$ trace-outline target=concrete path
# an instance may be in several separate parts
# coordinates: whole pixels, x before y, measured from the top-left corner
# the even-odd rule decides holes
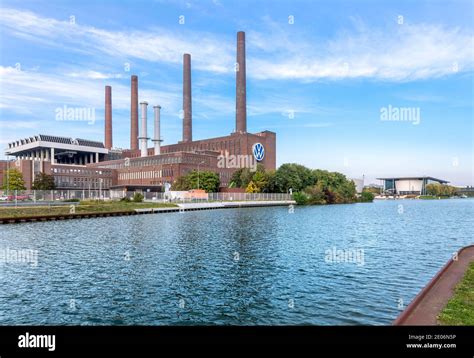
[[[397,318],[393,323],[395,325],[438,325],[437,316],[445,306],[454,293],[454,289],[457,284],[463,277],[470,263],[474,261],[474,245],[471,245],[459,250],[457,262],[451,259],[433,278],[423,289]]]

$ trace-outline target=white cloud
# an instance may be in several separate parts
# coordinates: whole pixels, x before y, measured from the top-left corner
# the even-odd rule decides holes
[[[0,106],[3,111],[7,109],[19,113],[27,113],[36,117],[40,116],[46,120],[46,110],[64,105],[92,107],[99,109],[103,108],[105,82],[100,83],[101,77],[97,77],[99,82],[91,82],[88,77],[71,76],[59,74],[49,74],[36,71],[20,71],[12,67],[6,67],[0,66],[1,91]],[[139,92],[140,99],[147,100],[151,103],[159,103],[168,110],[179,112],[180,93],[165,90],[160,91],[143,87]],[[117,82],[111,83],[112,85],[113,109],[128,110],[130,105],[130,86]]]
[[[35,129],[39,127],[39,123],[35,121],[20,121],[16,120],[14,121],[1,121],[0,124],[0,128],[5,129],[12,129],[16,130],[21,129]]]
[[[451,75],[461,71],[471,71],[474,66],[473,50],[474,36],[460,29],[428,24],[415,24],[393,25],[384,29],[371,28],[358,20],[353,29],[341,31],[335,38],[327,40],[315,39],[313,34],[288,31],[288,25],[282,26],[265,17],[262,22],[267,31],[249,31],[247,35],[248,48],[248,76],[262,81],[268,79],[312,81],[323,79],[370,78],[387,81],[407,81]],[[39,16],[31,12],[3,8],[0,17],[0,25],[11,35],[29,40],[82,52],[108,55],[116,57],[175,64],[182,64],[182,53],[191,53],[193,57],[193,68],[219,74],[232,74],[235,60],[235,39],[224,36],[188,30],[184,27],[179,32],[156,28],[141,30],[111,31],[89,26]]]
[[[80,78],[97,79],[115,79],[124,78],[123,74],[104,73],[96,71],[88,70],[90,71],[76,71],[68,73],[65,75],[72,77]]]
[[[472,71],[474,64],[473,48],[474,44],[474,37],[458,28],[448,28],[432,25],[404,25],[382,31],[359,26],[354,33],[344,32],[337,37],[323,44],[319,43],[312,47],[308,45],[308,39],[295,38],[291,39],[276,32],[273,38],[266,38],[264,43],[256,34],[256,47],[272,53],[273,61],[263,58],[249,57],[249,74],[258,79],[295,79],[305,81],[313,81],[322,79],[367,78],[389,81],[405,81],[441,77],[463,71]],[[280,43],[274,49],[263,44]]]
[[[39,16],[31,12],[12,9],[3,9],[0,13],[0,23],[10,35],[23,38],[32,41],[37,41],[52,46],[67,48],[73,51],[103,53],[112,56],[140,59],[153,62],[182,63],[183,52],[192,54],[193,68],[219,73],[232,73],[234,61],[232,53],[233,48],[232,43],[220,39],[211,34],[191,32],[184,29],[179,34],[160,28],[149,29],[145,31],[109,31],[98,28]]]

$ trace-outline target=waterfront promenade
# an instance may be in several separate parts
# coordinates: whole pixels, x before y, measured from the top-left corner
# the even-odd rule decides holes
[[[0,224],[9,224],[27,222],[49,221],[78,219],[104,217],[160,213],[179,212],[202,210],[228,209],[233,208],[259,207],[282,206],[287,206],[297,204],[292,200],[251,200],[247,201],[233,201],[211,202],[187,203],[182,203],[167,207],[158,207],[140,208],[132,210],[114,211],[110,211],[83,213],[51,214],[28,216],[6,217],[0,217]]]
[[[457,253],[457,257],[450,259],[447,263],[420,292],[394,322],[393,325],[438,325],[438,315],[448,302],[453,295],[455,287],[462,279],[470,263],[474,261],[474,244],[463,248]]]

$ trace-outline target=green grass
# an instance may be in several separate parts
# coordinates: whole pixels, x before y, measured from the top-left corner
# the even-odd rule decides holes
[[[474,326],[474,261],[469,266],[463,278],[457,286],[456,286],[454,294],[446,306],[439,315],[438,320],[442,325],[455,325]]]
[[[133,211],[134,209],[151,208],[176,207],[176,204],[166,203],[151,203],[145,202],[141,203],[113,201],[82,201],[79,205],[75,205],[74,208],[75,213],[97,213],[110,212]],[[0,208],[0,218],[25,218],[35,216],[42,216],[46,215],[50,216],[71,214],[71,205],[66,203],[65,206],[53,206],[49,207],[45,206],[23,207],[6,207]]]

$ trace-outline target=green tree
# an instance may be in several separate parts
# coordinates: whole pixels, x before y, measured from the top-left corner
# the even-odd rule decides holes
[[[264,171],[256,171],[252,178],[252,181],[257,188],[258,188],[258,192],[269,192],[269,188],[270,174]]]
[[[246,188],[250,182],[254,179],[253,178],[256,173],[266,173],[265,168],[262,164],[258,163],[256,167],[256,170],[252,170],[251,168],[241,168],[235,171],[232,175],[230,181],[233,187]]]
[[[350,203],[356,201],[356,188],[354,183],[352,180],[348,180],[343,174],[336,172],[329,172],[325,170],[318,169],[313,172],[319,189],[324,193],[326,202],[330,204],[345,203]]]
[[[373,201],[375,196],[373,192],[363,189],[365,190],[361,193],[360,200],[362,202],[371,202]]]
[[[190,189],[190,187],[187,176],[181,176],[177,178],[172,184],[171,190],[176,191],[185,191]]]
[[[433,183],[431,184],[427,184],[426,187],[426,192],[428,195],[439,196],[451,196],[455,195],[457,188],[453,186],[442,184],[437,183]]]
[[[41,172],[36,175],[36,176],[32,186],[33,191],[34,190],[54,190],[56,187],[54,179],[54,176],[50,175]]]
[[[366,186],[368,187],[364,187],[363,191],[367,191],[372,193],[376,195],[382,194],[381,193],[381,188],[372,186]]]
[[[236,187],[241,188],[242,186],[242,181],[241,177],[243,170],[243,168],[241,168],[235,171],[234,171],[231,177],[230,182],[232,186],[232,187]]]
[[[18,169],[14,168],[6,170],[4,176],[2,189],[5,190],[26,190],[25,183],[22,174]]]
[[[308,198],[308,204],[316,205],[321,204],[326,204],[326,197],[325,193],[321,187],[320,185],[316,184],[305,189],[305,192]]]
[[[210,192],[217,192],[219,188],[220,183],[219,174],[209,171],[201,171],[198,173],[195,169],[186,175],[188,184],[190,189],[199,189],[197,188],[204,190],[209,193]]]
[[[294,191],[301,191],[307,187],[315,184],[315,178],[312,170],[302,165],[297,164],[293,163],[288,163],[280,166],[276,171],[274,176],[272,184],[276,192],[280,192],[284,193],[288,192],[290,188]]]

